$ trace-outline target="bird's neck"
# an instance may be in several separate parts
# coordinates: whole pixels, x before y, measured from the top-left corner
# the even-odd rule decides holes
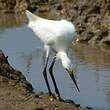
[[[68,68],[68,67],[71,62],[69,58],[70,57],[68,57],[66,52],[58,52],[56,57],[61,60],[62,64],[64,68]]]
[[[65,52],[58,52],[57,54],[57,58],[63,60],[66,58],[67,58],[67,53]]]

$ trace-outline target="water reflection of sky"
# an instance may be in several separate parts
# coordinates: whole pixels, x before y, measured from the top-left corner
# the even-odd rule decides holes
[[[58,87],[63,98],[67,99],[71,99],[75,100],[76,103],[80,103],[83,106],[90,106],[94,108],[96,109],[94,110],[109,110],[110,108],[110,54],[105,52],[106,51],[100,51],[100,49],[94,48],[85,44],[78,44],[70,49],[69,54],[71,58],[75,68],[75,73],[78,84],[81,92],[79,93],[78,94],[77,90],[73,88],[75,87],[70,79],[68,75],[63,68],[60,61],[57,61],[54,68],[54,74],[57,81]],[[25,24],[25,26],[20,27],[16,28],[11,28],[3,29],[3,32],[0,28],[0,48],[4,51],[5,55],[9,57],[8,59],[10,63],[14,68],[23,72],[26,77],[32,84],[35,89],[36,92],[43,91],[47,92],[47,90],[42,73],[43,66],[43,62],[42,58],[43,54],[43,45],[35,36],[32,32],[32,31],[28,29]],[[51,82],[50,76],[49,75],[50,83],[51,87],[54,93],[54,89],[53,86]]]

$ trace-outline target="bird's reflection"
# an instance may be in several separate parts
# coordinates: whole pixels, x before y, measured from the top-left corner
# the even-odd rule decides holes
[[[28,73],[29,75],[30,71],[30,70],[32,66],[32,61],[34,60],[39,61],[37,60],[42,59],[41,62],[42,60],[42,67],[44,63],[44,58],[43,58],[44,54],[44,50],[43,49],[39,47],[40,48],[38,48],[33,51],[26,53],[22,54],[21,59],[22,57],[22,64],[23,62],[26,67],[26,73]]]

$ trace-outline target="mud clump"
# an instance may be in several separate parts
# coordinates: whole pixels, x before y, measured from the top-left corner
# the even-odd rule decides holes
[[[73,18],[73,21],[76,25],[78,32],[78,38],[80,42],[87,42],[90,44],[107,45],[110,45],[109,43],[110,39],[109,37],[110,35],[110,27],[109,23],[110,11],[110,1],[108,0],[102,0],[104,1],[98,0],[94,0],[90,1],[88,0],[84,0],[81,4],[81,0],[77,0],[80,2],[75,2],[74,1],[75,5],[73,5],[73,8],[77,11],[75,12],[79,14]]]
[[[1,50],[0,51],[0,110],[63,110],[87,110],[91,109],[92,110],[91,108],[81,108],[79,104],[74,105],[73,101],[63,102],[65,101],[60,102],[56,100],[52,101],[49,100],[49,97],[47,93],[39,92],[41,93],[35,94],[33,91],[32,85],[29,83],[21,72],[13,69],[8,62],[7,57],[6,58]]]
[[[16,86],[17,89],[18,86],[22,88],[22,87],[29,91],[30,92],[32,92],[33,89],[31,84],[27,81],[26,82],[26,77],[25,79],[24,75],[21,75],[23,74],[19,71],[13,69],[8,62],[7,58],[9,57],[5,57],[2,51],[0,49],[0,81],[1,85],[3,83],[5,83],[10,86]]]

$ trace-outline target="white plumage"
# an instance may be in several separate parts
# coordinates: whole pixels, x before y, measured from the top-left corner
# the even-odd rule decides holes
[[[40,40],[44,43],[44,47],[46,51],[46,58],[48,58],[51,51],[54,50],[55,53],[56,51],[56,58],[61,60],[63,67],[67,70],[72,71],[72,65],[71,61],[67,55],[68,50],[70,45],[72,42],[72,41],[77,34],[75,28],[75,26],[70,22],[66,20],[58,20],[60,21],[56,20],[57,21],[53,20],[50,20],[44,19],[35,15],[28,11],[26,11],[27,18],[29,19],[28,28],[29,26],[32,30]],[[79,90],[79,89],[76,84],[75,84],[78,90]]]
[[[57,21],[44,19],[37,16],[33,14],[28,11],[26,11],[26,14],[29,19],[29,21],[28,28],[29,26],[32,30],[37,36],[44,44],[44,46],[47,52],[45,53],[47,53],[46,57],[48,57],[51,50],[52,49],[57,52],[56,57],[57,55],[57,58],[62,60],[65,59],[65,61],[64,61],[66,65],[63,65],[64,67],[68,66],[68,68],[70,64],[68,64],[69,57],[68,59],[67,55],[68,54],[66,54],[72,41],[76,35],[76,31],[74,25],[70,22],[66,20],[63,20]],[[66,64],[66,60],[67,58],[67,64]],[[63,58],[64,56],[65,58]]]

